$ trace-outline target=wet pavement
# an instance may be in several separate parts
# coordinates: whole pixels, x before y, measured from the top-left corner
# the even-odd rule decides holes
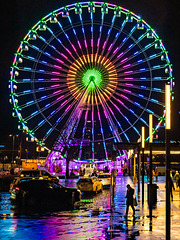
[[[137,186],[134,186],[130,178],[128,177],[118,176],[115,190],[114,207],[111,208],[110,203],[110,189],[104,189],[102,194],[101,192],[95,196],[87,194],[82,194],[82,201],[77,209],[70,211],[48,212],[44,213],[32,212],[20,212],[15,209],[13,209],[9,199],[11,194],[7,193],[2,193],[0,203],[0,239],[24,239],[22,240],[31,239],[56,239],[69,240],[73,239],[80,240],[84,240],[135,239],[165,239],[165,177],[159,177],[158,185],[159,189],[157,190],[158,196],[158,200],[156,208],[153,209],[152,230],[149,219],[149,211],[147,201],[147,184],[145,184],[145,202],[144,207],[142,207],[141,200],[141,196],[138,196],[137,190]],[[171,239],[180,239],[180,232],[179,228],[180,224],[180,191],[176,189],[173,193],[174,197],[173,201],[171,204]],[[139,200],[138,205],[136,208],[136,219],[133,218],[131,208],[127,219],[124,218],[126,205],[125,203],[126,187],[127,183],[136,188],[136,195]],[[66,181],[61,178],[60,183],[65,186],[75,187],[77,180],[70,180]]]

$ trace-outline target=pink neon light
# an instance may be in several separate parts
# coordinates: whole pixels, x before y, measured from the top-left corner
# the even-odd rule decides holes
[[[59,81],[61,79],[59,78],[51,78],[52,81],[56,80]]]
[[[126,58],[122,60],[121,63],[122,63],[128,59],[129,58]]]
[[[134,84],[125,83],[126,86],[133,86]]]
[[[126,89],[123,89],[123,91],[128,93],[132,93],[132,92]]]
[[[103,45],[103,50],[105,48],[106,42],[106,40]]]
[[[91,47],[93,47],[93,39],[91,39]]]
[[[135,78],[123,78],[126,80],[133,80]]]
[[[75,52],[77,51],[73,44],[72,45],[72,46]]]
[[[122,97],[126,99],[130,99],[122,94],[121,95]]]
[[[124,74],[128,74],[134,72],[132,71],[126,71],[128,72],[124,72]]]
[[[126,68],[132,65],[130,64],[123,66],[123,68]]]
[[[61,69],[62,69],[62,67],[57,65],[54,65],[54,67]]]
[[[68,59],[68,57],[62,53],[60,54],[66,59]]]
[[[81,49],[81,45],[79,41],[77,41],[80,49]]]
[[[55,85],[50,86],[53,88],[54,87],[57,87],[61,85],[59,84]]]
[[[53,70],[52,74],[60,75],[60,73],[58,72],[54,72]]]
[[[67,112],[71,106],[70,104],[66,109],[65,112]]]
[[[117,56],[117,58],[121,57],[124,53],[123,51],[122,53]]]
[[[111,44],[108,49],[108,52],[110,50],[113,44],[111,42]]]
[[[67,48],[66,47],[66,51],[71,55],[72,55],[71,51]]]
[[[59,100],[65,95],[63,95],[58,98],[55,100]]]
[[[118,51],[119,47],[118,47],[113,51],[113,55],[114,54]]]
[[[99,47],[100,42],[100,38],[98,38],[97,47]]]
[[[55,94],[56,94],[62,91],[63,90],[59,90],[55,92],[52,93]]]
[[[65,62],[57,58],[56,59],[57,61],[61,63],[63,63]]]
[[[86,49],[87,47],[87,43],[85,38],[84,42]]]
[[[117,101],[123,105],[125,104],[121,101],[122,100],[117,99]]]
[[[68,101],[66,100],[60,105],[62,106]]]

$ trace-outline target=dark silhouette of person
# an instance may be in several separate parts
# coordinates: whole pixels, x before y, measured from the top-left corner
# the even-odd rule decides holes
[[[126,206],[126,212],[125,217],[129,216],[128,215],[129,206],[131,206],[131,207],[133,211],[133,218],[135,215],[135,209],[133,203],[133,201],[134,189],[132,188],[131,187],[128,183],[126,187],[127,187],[127,193],[125,197],[126,199],[127,197]]]
[[[172,189],[176,190],[175,189],[174,184],[172,178],[170,178],[170,195],[173,202],[173,196]]]

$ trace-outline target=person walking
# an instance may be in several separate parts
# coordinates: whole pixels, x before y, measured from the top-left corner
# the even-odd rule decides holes
[[[170,194],[172,202],[173,200],[173,195],[172,190],[175,190],[173,180],[171,176],[170,179]]]
[[[126,217],[128,216],[129,207],[130,205],[133,211],[133,217],[135,217],[135,209],[133,203],[133,201],[134,189],[132,188],[131,187],[128,183],[126,187],[127,187],[127,192],[125,198],[127,198],[126,205],[126,214],[123,216]]]
[[[156,166],[155,171],[156,183],[158,181],[158,177],[159,173],[157,168]]]
[[[180,187],[178,183],[180,178],[180,175],[178,171],[177,170],[174,176],[174,179],[176,183],[176,188]]]

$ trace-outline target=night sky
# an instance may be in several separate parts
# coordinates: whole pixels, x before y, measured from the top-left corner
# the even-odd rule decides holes
[[[18,133],[18,128],[17,130],[18,123],[17,118],[12,118],[12,106],[9,102],[9,94],[8,83],[10,75],[10,68],[12,64],[14,54],[16,51],[21,41],[27,33],[29,29],[39,21],[43,17],[62,6],[67,5],[77,1],[63,0],[60,1],[56,0],[5,0],[0,3],[1,14],[0,15],[1,20],[0,29],[0,42],[1,40],[0,49],[1,47],[0,56],[0,119],[0,144],[7,144],[8,135]],[[173,65],[173,74],[175,78],[175,84],[174,93],[175,99],[172,105],[172,139],[176,140],[180,140],[179,136],[180,132],[179,126],[180,120],[180,62],[179,58],[180,54],[179,41],[179,5],[178,0],[121,0],[109,0],[108,2],[116,4],[128,9],[143,18],[157,33],[162,40],[169,53],[170,60]]]

